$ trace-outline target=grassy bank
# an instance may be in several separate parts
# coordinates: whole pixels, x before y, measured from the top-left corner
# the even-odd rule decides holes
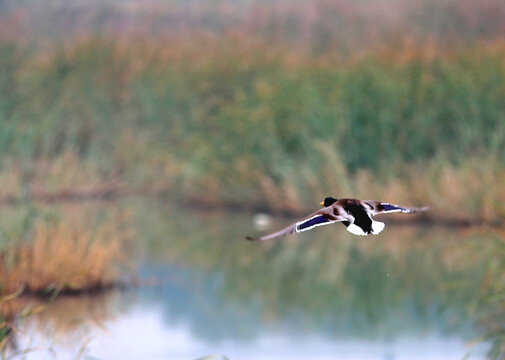
[[[505,164],[501,155],[505,150],[505,44],[498,42],[456,50],[428,47],[385,47],[367,54],[343,59],[332,53],[316,56],[251,39],[230,36],[220,39],[195,38],[184,42],[178,40],[129,42],[90,38],[47,52],[32,51],[12,43],[0,43],[0,122],[1,196],[6,197],[36,197],[41,194],[105,192],[109,189],[143,192],[165,192],[183,199],[200,199],[212,204],[226,204],[298,213],[312,209],[325,194],[383,199],[414,205],[431,204],[433,215],[441,214],[449,218],[500,221],[505,213],[505,195],[502,184],[505,173]]]

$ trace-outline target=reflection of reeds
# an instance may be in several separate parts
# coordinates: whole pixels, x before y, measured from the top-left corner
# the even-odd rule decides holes
[[[107,332],[106,322],[115,317],[131,301],[126,293],[116,291],[106,293],[86,294],[78,297],[72,296],[60,296],[50,300],[43,298],[23,295],[9,300],[0,300],[0,313],[4,322],[0,324],[0,355],[9,358],[24,352],[38,350],[47,350],[42,348],[36,349],[31,348],[31,334],[34,330],[40,336],[47,339],[51,344],[50,351],[58,353],[60,348],[80,353],[85,350],[90,335],[97,330]]]
[[[7,292],[22,288],[29,292],[38,293],[49,292],[56,289],[66,292],[74,292],[98,290],[110,287],[117,283],[121,274],[121,262],[124,262],[124,247],[128,232],[118,227],[116,223],[104,223],[97,226],[92,226],[80,217],[66,215],[63,220],[38,221],[34,226],[31,242],[19,245],[7,245],[7,249],[3,251],[0,261],[1,280],[2,292]]]
[[[331,325],[332,333],[366,336],[383,332],[395,334],[436,326],[444,333],[459,333],[474,338],[476,331],[468,331],[470,324],[479,328],[477,333],[489,335],[500,353],[505,349],[503,338],[504,280],[504,239],[502,231],[479,228],[461,228],[397,226],[387,225],[386,231],[377,237],[357,238],[347,233],[343,226],[324,227],[316,231],[257,246],[238,240],[244,235],[244,228],[252,226],[251,221],[244,216],[244,223],[230,214],[188,213],[179,209],[168,216],[165,212],[161,213],[162,221],[156,219],[157,214],[154,210],[149,213],[149,221],[158,225],[160,243],[165,241],[164,233],[171,233],[171,242],[165,253],[156,246],[154,253],[164,260],[169,259],[182,267],[196,267],[213,276],[219,275],[226,299],[246,312],[252,307],[260,312],[262,320],[275,323],[294,313],[307,314],[305,320],[311,329]],[[155,226],[149,226],[150,231],[154,231]]]
[[[130,299],[128,294],[120,291],[113,291],[108,293],[85,295],[77,297],[61,295],[51,303],[47,305],[39,298],[33,298],[23,297],[18,300],[18,306],[29,307],[45,306],[44,311],[30,317],[23,322],[23,328],[35,328],[38,333],[50,339],[55,343],[61,342],[62,344],[75,345],[80,345],[84,339],[88,336],[91,330],[98,328],[106,332],[106,322],[116,317],[117,314],[124,310],[126,304],[130,303]]]
[[[24,306],[20,306],[20,300],[19,296],[23,293],[23,288],[18,288],[16,292],[0,297],[0,354],[3,360],[8,355],[14,357],[24,354],[31,350],[28,348],[21,350],[18,349],[17,338],[19,334],[18,321],[20,320],[38,313],[44,310],[46,306],[45,304],[41,304],[35,307]]]

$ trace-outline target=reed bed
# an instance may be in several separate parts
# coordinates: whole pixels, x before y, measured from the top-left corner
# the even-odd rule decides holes
[[[251,3],[244,7],[225,0],[217,7],[203,0],[196,6],[151,2],[144,7],[127,2],[110,2],[107,6],[87,7],[77,0],[66,3],[50,2],[54,11],[41,13],[41,5],[18,5],[8,1],[2,17],[9,26],[0,27],[5,39],[0,42],[0,150],[0,199],[7,201],[30,198],[48,199],[98,197],[110,194],[164,193],[186,202],[202,201],[210,205],[300,214],[313,209],[323,196],[374,198],[414,205],[432,205],[431,218],[497,223],[503,222],[505,196],[501,185],[505,170],[505,75],[504,2],[489,0],[477,7],[470,1],[418,2],[400,1],[371,2],[369,7],[345,1]],[[59,13],[62,19],[54,28],[65,27],[55,35],[49,26]],[[97,36],[96,23],[103,32]]]
[[[414,205],[432,204],[432,216],[499,223],[503,219],[505,196],[501,184],[504,177],[505,125],[505,45],[498,41],[457,50],[429,47],[386,47],[368,54],[343,60],[329,53],[317,56],[277,47],[252,39],[230,36],[222,40],[192,39],[189,43],[171,39],[162,45],[148,39],[142,43],[117,41],[103,38],[88,38],[52,51],[28,56],[28,51],[14,44],[0,43],[1,90],[0,123],[3,129],[0,142],[2,198],[42,198],[57,194],[152,193],[167,193],[183,200],[199,200],[215,206],[230,206],[300,214],[310,210],[327,194],[382,199]]]
[[[93,226],[78,216],[67,216],[61,219],[43,220],[34,221],[33,225],[25,231],[30,233],[28,241],[14,241],[3,247],[0,259],[0,269],[2,276],[0,283],[1,294],[7,294],[17,291],[42,295],[50,295],[54,293],[77,293],[98,291],[116,286],[121,278],[122,272],[129,264],[124,253],[127,240],[130,235],[129,230],[119,227],[116,222],[107,222]]]

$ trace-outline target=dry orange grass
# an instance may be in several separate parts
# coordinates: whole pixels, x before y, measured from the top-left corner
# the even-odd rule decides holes
[[[51,222],[40,222],[35,225],[32,243],[19,246],[12,247],[2,254],[0,260],[0,270],[3,274],[1,288],[2,293],[9,293],[23,287],[30,292],[41,293],[56,289],[64,291],[89,291],[103,289],[116,284],[120,277],[122,266],[125,262],[124,245],[129,236],[129,231],[117,227],[115,223],[106,223],[95,228],[88,228],[84,221],[77,217],[71,217],[65,221]]]

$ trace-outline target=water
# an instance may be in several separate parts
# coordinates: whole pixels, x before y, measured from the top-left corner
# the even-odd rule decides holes
[[[250,215],[219,212],[201,212],[179,209],[151,201],[130,200],[122,203],[73,206],[71,211],[97,212],[123,208],[131,211],[136,243],[131,255],[137,263],[141,286],[124,291],[116,291],[98,296],[60,297],[46,311],[20,322],[17,341],[21,348],[28,345],[36,350],[27,355],[28,359],[80,358],[99,359],[194,359],[208,355],[226,355],[230,360],[287,359],[374,359],[388,360],[419,359],[484,359],[490,344],[476,341],[492,327],[494,306],[482,306],[482,279],[489,275],[490,254],[495,253],[496,236],[457,229],[431,228],[387,225],[385,231],[377,237],[356,237],[346,232],[343,226],[330,226],[269,243],[251,243],[243,240],[244,235],[257,233]],[[287,223],[289,219],[280,219],[272,225],[272,230]]]

